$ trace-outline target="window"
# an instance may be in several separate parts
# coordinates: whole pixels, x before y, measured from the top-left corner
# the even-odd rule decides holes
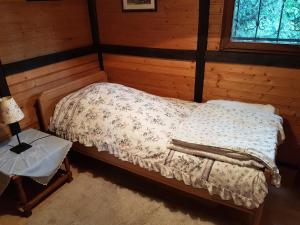
[[[225,0],[222,37],[221,46],[224,50],[248,50],[255,51],[300,52],[300,0]]]

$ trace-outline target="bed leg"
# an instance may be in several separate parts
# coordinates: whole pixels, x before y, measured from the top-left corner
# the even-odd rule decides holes
[[[251,223],[249,224],[254,225],[260,225],[261,219],[263,212],[264,204],[262,204],[257,210],[255,210],[254,214],[250,217],[252,217],[251,219]]]
[[[69,183],[73,180],[72,173],[70,168],[70,164],[68,159],[67,156],[64,160],[65,169],[68,177],[67,182]]]

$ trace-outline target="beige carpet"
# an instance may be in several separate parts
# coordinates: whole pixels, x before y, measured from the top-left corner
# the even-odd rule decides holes
[[[88,159],[80,160],[77,155],[73,161],[74,180],[70,184],[66,184],[48,198],[33,210],[33,215],[27,219],[19,217],[15,215],[0,214],[0,225],[18,225],[22,224],[35,225],[119,225],[145,225],[143,224],[163,225],[244,225],[248,219],[247,215],[238,211],[204,201],[198,200],[169,189],[161,187],[146,180],[131,175],[113,167]],[[267,204],[265,211],[262,225],[299,225],[300,217],[299,213],[300,206],[299,195],[292,190],[282,189],[282,192],[273,191]]]
[[[27,224],[34,225],[50,224],[65,225],[79,225],[112,224],[110,225],[129,224],[139,225],[146,224],[197,224],[205,225],[220,224],[234,224],[232,223],[225,223],[220,220],[210,219],[202,219],[186,212],[168,207],[164,202],[145,196],[133,191],[111,183],[100,178],[94,178],[88,174],[80,174],[73,183],[66,186],[47,200],[47,204],[43,204],[38,209],[34,210],[34,214],[27,222]]]

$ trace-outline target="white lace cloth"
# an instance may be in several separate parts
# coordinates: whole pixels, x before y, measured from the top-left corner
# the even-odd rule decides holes
[[[12,176],[16,175],[29,177],[39,183],[46,185],[55,174],[61,165],[72,145],[72,142],[50,135],[34,129],[29,129],[20,133],[19,135],[21,142],[28,143],[33,147],[20,154],[15,153],[10,151],[11,146],[15,146],[18,142],[15,136],[5,142],[0,144],[0,196],[7,186]]]

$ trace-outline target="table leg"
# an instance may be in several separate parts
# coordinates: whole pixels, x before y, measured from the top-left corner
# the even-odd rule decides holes
[[[22,181],[22,177],[17,176],[13,178],[13,180],[15,184],[19,197],[21,205],[21,207],[23,210],[24,211],[23,214],[25,217],[29,217],[32,213],[31,209],[29,207],[29,209],[27,208],[28,198],[25,192]]]

